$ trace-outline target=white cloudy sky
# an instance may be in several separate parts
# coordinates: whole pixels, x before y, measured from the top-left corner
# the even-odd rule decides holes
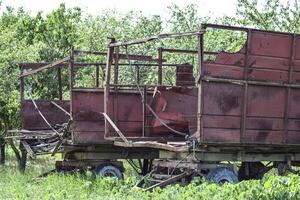
[[[235,8],[236,0],[2,0],[2,7],[8,6],[19,7],[23,6],[26,10],[30,10],[32,15],[39,11],[43,11],[47,13],[58,6],[60,3],[64,2],[69,7],[79,6],[86,11],[91,14],[96,14],[102,9],[116,9],[125,12],[130,10],[134,10],[141,11],[146,15],[151,14],[158,14],[163,16],[167,11],[167,7],[173,4],[173,3],[181,7],[192,3],[197,5],[199,9],[201,15],[205,15],[210,14],[220,16],[224,14],[229,15],[235,15]]]
[[[173,4],[175,4],[181,7],[190,4],[197,4],[199,12],[202,16],[206,15],[215,16],[215,17],[225,15],[234,16],[236,11],[235,12],[236,0],[2,0],[2,9],[6,6],[20,7],[24,7],[27,11],[31,11],[33,15],[40,11],[47,13],[57,7],[60,3],[64,2],[67,7],[71,7],[78,6],[90,14],[96,14],[103,9],[115,9],[119,11],[125,12],[131,10],[141,11],[146,15],[156,14],[164,16],[167,12],[167,7]],[[280,0],[286,2],[289,0]]]

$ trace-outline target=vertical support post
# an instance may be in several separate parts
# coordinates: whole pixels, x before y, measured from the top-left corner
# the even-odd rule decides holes
[[[146,110],[147,106],[146,108],[147,98],[147,86],[145,85],[143,89],[143,103],[142,101],[143,105],[143,123],[142,136],[145,137],[146,135],[146,131],[147,119],[147,115],[146,117],[147,113]]]
[[[74,47],[71,47],[70,53],[69,68],[69,78],[70,84],[69,82],[70,87],[69,85],[70,89],[70,102],[71,106],[70,109],[71,119],[72,117],[72,91],[74,84]]]
[[[21,76],[20,81],[20,97],[21,109],[22,109],[22,100],[23,102],[25,98],[24,95],[24,78],[26,78]],[[22,75],[24,71],[24,70],[23,66],[20,66],[20,75]],[[21,120],[21,127],[23,127],[23,120]],[[22,114],[23,113],[22,110],[21,110],[21,119],[23,119]]]
[[[162,85],[162,68],[163,56],[162,51],[163,53],[163,49],[161,47],[159,48],[158,49],[158,85]]]
[[[115,58],[114,67],[114,84],[116,85],[118,84],[118,80],[119,64],[119,47],[115,47],[115,55],[114,60]]]
[[[244,65],[244,78],[246,81],[244,86],[242,106],[241,117],[241,121],[240,142],[242,143],[244,142],[244,138],[246,131],[247,110],[248,96],[248,81],[249,63],[249,58],[251,39],[251,31],[249,28],[247,31],[247,40],[245,53],[244,58],[245,56]]]
[[[2,137],[0,140],[0,165],[4,165],[5,163],[5,141]]]
[[[106,66],[103,65],[99,66],[99,71],[101,67],[101,69],[102,77],[101,75],[102,86],[100,86],[104,88],[105,76],[105,67]]]
[[[20,101],[23,101],[24,99],[24,77],[21,76],[20,81]],[[23,66],[20,66],[20,75],[22,75],[24,71]]]
[[[290,97],[291,89],[288,85],[286,88],[285,102],[284,115],[284,131],[282,140],[284,140],[281,142],[286,143],[287,141],[288,130],[289,120],[289,114],[288,110],[290,102]],[[291,82],[293,70],[293,67],[295,58],[296,40],[296,34],[293,34],[292,39],[292,44],[290,54],[289,64],[288,75],[288,83],[290,84]]]
[[[61,67],[58,67],[57,70],[58,84],[58,92],[59,100],[62,100],[63,99],[62,95],[63,97],[62,92],[62,82],[61,71]]]
[[[198,74],[199,72],[198,77],[199,77],[198,82],[198,103],[197,108],[198,106],[197,119],[197,134],[196,136],[199,142],[202,143],[203,141],[203,126],[202,111],[203,103],[202,98],[203,100],[202,87],[202,78],[201,80],[202,73],[203,61],[204,57],[203,42],[203,34],[199,32],[198,39]]]
[[[95,85],[98,89],[99,85],[99,65],[96,65],[95,68]]]
[[[118,88],[117,83],[118,85],[119,69],[119,47],[115,47],[114,66],[114,86],[113,103],[113,119],[115,124],[118,125]]]
[[[140,84],[140,67],[138,64],[136,67],[136,79],[138,84]]]
[[[105,75],[104,90],[104,113],[108,115],[109,117],[109,105],[110,81],[110,75],[111,67],[113,59],[114,47],[108,47],[107,55],[107,59],[105,71]],[[104,137],[106,137],[109,133],[109,123],[105,117],[105,133]],[[111,38],[111,40],[109,44],[111,44],[115,42],[115,39],[113,38]]]

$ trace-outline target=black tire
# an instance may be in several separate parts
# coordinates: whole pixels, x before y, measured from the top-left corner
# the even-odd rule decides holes
[[[238,182],[238,178],[236,174],[231,168],[223,167],[219,167],[210,171],[206,177],[206,179],[210,180],[220,185],[221,185],[226,182],[232,183],[236,183]]]
[[[101,177],[112,177],[116,178],[120,180],[123,179],[123,174],[121,170],[117,167],[112,165],[104,165],[106,166],[101,166],[97,167],[93,170],[93,174],[94,178]]]

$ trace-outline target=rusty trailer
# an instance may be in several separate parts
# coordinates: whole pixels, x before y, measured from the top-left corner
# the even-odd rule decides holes
[[[280,174],[293,170],[291,166],[300,164],[300,105],[298,101],[300,97],[300,36],[295,34],[265,31],[255,29],[209,24],[203,24],[200,31],[184,33],[161,34],[152,37],[125,42],[117,42],[114,38],[110,41],[107,52],[84,51],[72,49],[69,57],[53,63],[21,63],[21,96],[22,136],[18,139],[27,143],[26,149],[31,149],[32,153],[39,153],[35,138],[27,134],[30,133],[47,131],[52,133],[44,141],[52,141],[51,153],[63,152],[63,160],[57,162],[57,169],[93,169],[96,173],[113,175],[120,178],[123,171],[122,165],[119,160],[125,159],[142,175],[150,175],[153,184],[148,190],[156,186],[163,186],[169,183],[199,175],[220,183],[224,181],[234,182],[247,179],[258,178],[272,168],[277,168]],[[50,68],[57,68],[58,88],[58,100],[29,100],[24,98],[24,88],[26,77]],[[205,42],[206,30],[228,30],[246,33],[245,45],[235,53],[207,51]],[[161,47],[157,51],[157,57],[128,53],[128,47],[171,37],[196,37],[198,41],[197,50],[174,49]],[[76,68],[95,67],[95,87],[85,88],[76,86]],[[189,54],[199,61],[196,66],[185,63],[169,63],[164,54]],[[156,84],[150,85],[140,83],[140,67],[157,68]],[[70,99],[63,100],[61,69],[69,68],[69,85]],[[90,54],[105,57],[106,63],[78,63],[75,58],[84,54]],[[135,83],[125,85],[121,83],[119,71],[123,66],[129,67],[135,75],[130,79]],[[164,83],[163,71],[165,66],[174,67],[176,80],[172,86]],[[99,81],[100,70],[104,73],[103,79]],[[205,59],[214,55],[214,59]],[[268,166],[264,161],[271,162]],[[143,180],[139,185],[143,185]],[[138,160],[138,164],[134,160]]]

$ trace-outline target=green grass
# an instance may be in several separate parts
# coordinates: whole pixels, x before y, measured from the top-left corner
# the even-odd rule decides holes
[[[0,199],[56,199],[99,199],[103,200],[108,199],[134,199],[134,200],[149,199],[217,199],[300,199],[300,178],[295,175],[290,175],[286,177],[280,177],[269,174],[265,176],[262,180],[248,181],[244,181],[237,184],[225,184],[221,186],[201,180],[197,180],[185,187],[177,185],[169,186],[164,189],[157,188],[152,193],[148,192],[144,192],[140,189],[134,187],[139,178],[138,176],[133,176],[131,170],[125,174],[125,180],[119,181],[109,178],[100,178],[93,180],[91,176],[83,177],[77,174],[70,175],[64,174],[54,174],[42,179],[35,178],[42,173],[54,168],[54,158],[48,156],[38,158],[37,160],[28,162],[28,167],[25,174],[20,174],[17,169],[17,165],[13,156],[8,156],[5,166],[0,167]]]

